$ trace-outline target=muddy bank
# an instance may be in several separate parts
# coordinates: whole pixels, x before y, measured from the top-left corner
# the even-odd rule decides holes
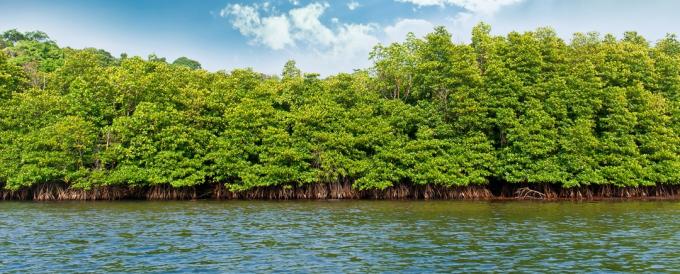
[[[0,190],[0,200],[34,200],[39,201],[62,200],[177,200],[210,199],[222,200],[237,199],[285,200],[296,199],[448,199],[471,200],[512,199],[595,199],[618,198],[664,198],[669,199],[680,198],[680,186],[619,187],[611,186],[587,186],[572,188],[564,188],[551,184],[529,185],[511,184],[458,187],[446,187],[434,185],[415,185],[401,184],[382,190],[356,190],[348,183],[307,184],[303,186],[281,187],[261,187],[239,192],[230,191],[222,184],[207,184],[191,187],[176,188],[169,185],[162,185],[143,187],[105,186],[89,189],[70,188],[65,184],[52,183],[39,185],[16,191]]]

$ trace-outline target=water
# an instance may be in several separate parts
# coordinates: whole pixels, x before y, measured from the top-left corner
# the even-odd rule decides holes
[[[492,202],[428,201],[307,201],[285,202],[250,201],[130,202],[0,202],[0,272],[187,272],[191,271],[212,272],[379,272],[526,271],[606,271],[659,272],[680,270],[680,202],[658,201],[598,202]]]

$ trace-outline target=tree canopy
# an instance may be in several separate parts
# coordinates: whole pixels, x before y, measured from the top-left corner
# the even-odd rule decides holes
[[[173,61],[173,63],[171,64],[175,65],[187,67],[191,69],[201,69],[201,64],[197,61],[190,59],[186,57],[180,57]]]
[[[648,186],[680,183],[680,42],[673,34],[653,44],[635,32],[626,32],[622,39],[595,33],[576,33],[567,43],[548,28],[502,36],[491,35],[490,26],[482,23],[473,28],[471,44],[456,44],[443,26],[422,38],[408,35],[404,42],[376,46],[369,57],[374,65],[369,69],[323,77],[313,73],[302,73],[291,60],[284,66],[281,76],[267,75],[247,69],[213,72],[202,70],[198,62],[182,56],[170,64],[159,56],[116,58],[104,50],[61,48],[43,32],[22,33],[12,29],[2,34],[0,58],[0,184],[9,189],[18,189],[42,183],[59,182],[82,188],[112,185],[145,186],[167,184],[178,187],[212,183],[224,184],[232,190],[246,190],[254,187],[285,186],[344,181],[359,189],[382,189],[398,184],[457,186],[484,185],[492,181],[508,184],[555,184],[566,187],[595,185]]]

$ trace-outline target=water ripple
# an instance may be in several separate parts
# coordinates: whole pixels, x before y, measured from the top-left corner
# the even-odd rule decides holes
[[[547,203],[533,202],[313,201],[281,202],[249,201],[201,202],[0,202],[0,272],[18,273],[29,272],[194,272],[474,272],[487,271],[553,272],[659,272],[676,270],[680,263],[680,258],[676,255],[680,248],[680,202],[563,202]]]

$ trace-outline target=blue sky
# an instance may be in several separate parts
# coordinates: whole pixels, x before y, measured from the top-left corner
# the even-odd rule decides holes
[[[265,73],[278,73],[287,59],[295,59],[304,71],[321,73],[325,75],[369,66],[368,53],[375,43],[388,43],[401,40],[410,30],[420,36],[428,32],[436,25],[444,25],[452,32],[457,42],[469,42],[470,28],[480,21],[491,23],[494,34],[503,34],[515,30],[531,30],[541,26],[552,26],[562,38],[569,39],[574,32],[595,31],[619,35],[626,30],[636,30],[652,41],[662,38],[667,33],[680,33],[680,1],[586,0],[338,0],[334,1],[312,0],[279,0],[257,1],[219,0],[190,1],[186,0],[74,0],[70,1],[50,0],[0,0],[0,30],[16,28],[22,31],[41,30],[46,32],[61,45],[79,48],[90,46],[105,49],[116,55],[123,53],[144,56],[154,53],[172,60],[183,55],[198,60],[208,70],[250,67]]]

